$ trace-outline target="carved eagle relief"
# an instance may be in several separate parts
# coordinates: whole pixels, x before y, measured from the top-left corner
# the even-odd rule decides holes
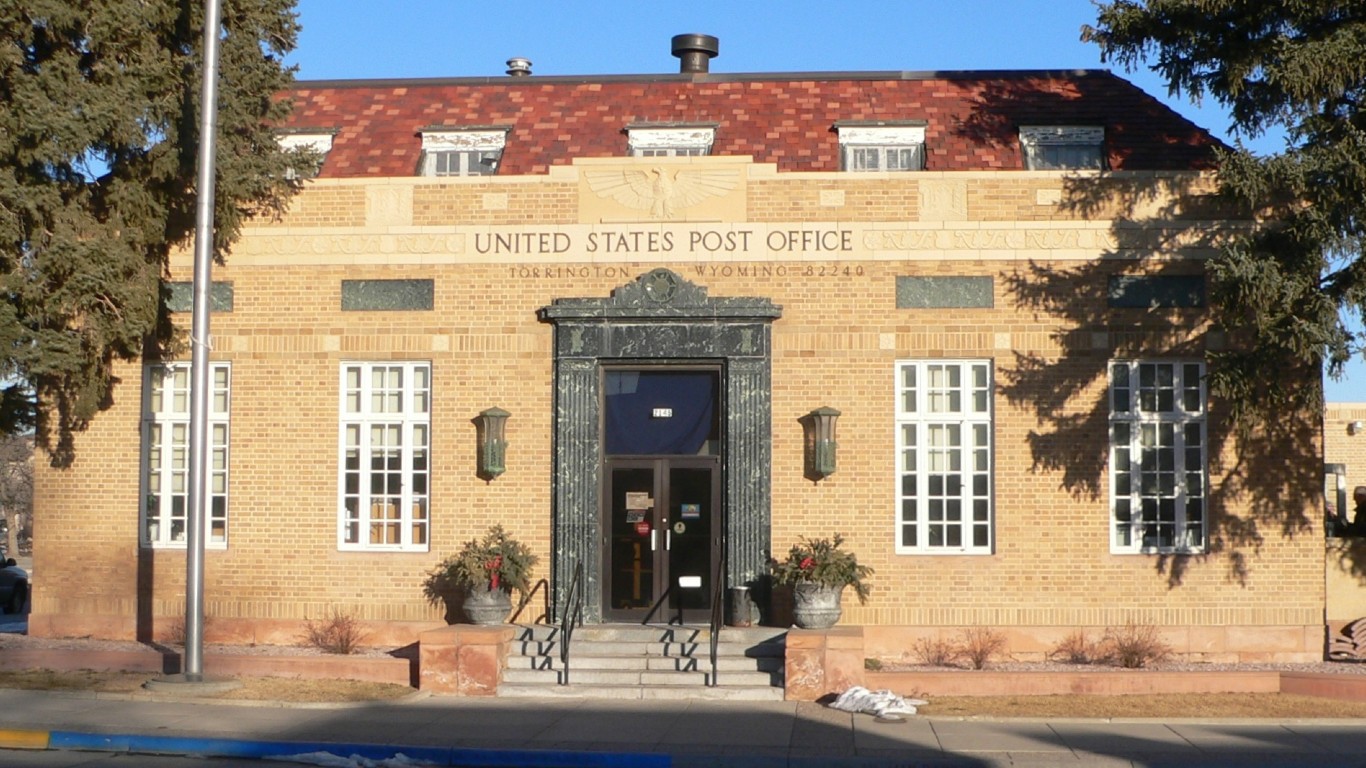
[[[631,209],[645,211],[653,218],[672,219],[680,211],[698,204],[706,199],[725,195],[738,186],[738,171],[653,167],[646,170],[586,171],[585,177],[590,189],[600,197],[609,198]]]

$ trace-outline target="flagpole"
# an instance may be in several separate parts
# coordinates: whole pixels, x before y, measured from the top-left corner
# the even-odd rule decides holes
[[[205,0],[204,56],[199,139],[191,343],[191,398],[187,537],[184,677],[188,682],[201,682],[203,678],[204,578],[205,526],[208,495],[210,371],[210,293],[214,238],[215,177],[218,66],[221,17],[220,0]]]

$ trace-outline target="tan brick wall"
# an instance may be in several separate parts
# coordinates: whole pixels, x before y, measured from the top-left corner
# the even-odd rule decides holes
[[[278,224],[296,227],[359,227],[365,224],[365,192],[364,188],[319,184],[293,199],[287,212],[281,218]]]
[[[1053,192],[1064,193],[1061,174],[932,174],[935,223],[918,222],[940,246],[899,252],[877,251],[878,237],[860,237],[852,254],[804,254],[764,263],[749,255],[694,257],[680,253],[591,255],[581,250],[523,259],[476,254],[457,228],[523,222],[528,230],[573,225],[575,186],[553,177],[437,185],[392,179],[390,204],[355,184],[328,182],[306,192],[285,221],[249,230],[255,243],[213,276],[235,283],[236,309],[213,317],[215,358],[232,362],[230,547],[206,555],[208,631],[250,619],[274,632],[337,607],[408,633],[438,624],[442,613],[421,596],[422,577],[436,562],[495,521],[504,524],[542,556],[538,576],[548,575],[551,543],[552,328],[535,314],[558,297],[601,297],[652,268],[666,266],[718,297],[763,296],[784,308],[773,328],[772,541],[780,553],[799,535],[845,534],[853,551],[877,570],[870,604],[846,606],[846,622],[884,626],[1107,626],[1132,621],[1166,626],[1321,627],[1325,592],[1321,535],[1282,535],[1264,520],[1256,546],[1227,539],[1210,554],[1186,558],[1110,554],[1105,471],[1105,362],[1115,355],[1202,355],[1204,326],[1199,311],[1109,311],[1104,304],[1107,275],[1168,268],[1198,271],[1197,251],[1166,250],[1149,265],[1124,258],[1106,223],[1078,214],[1059,231],[1032,236],[1020,228],[1032,219],[1060,219]],[[34,633],[131,635],[154,616],[159,627],[183,607],[184,552],[137,548],[139,368],[123,367],[114,405],[80,437],[73,469],[40,472]],[[983,556],[895,555],[893,365],[900,358],[989,358],[995,367],[995,553]],[[423,554],[337,551],[338,366],[345,360],[430,360],[433,370],[431,548]],[[921,203],[916,175],[847,181],[831,173],[751,177],[745,202],[751,222],[851,221],[916,223]],[[995,309],[897,310],[896,277],[910,275],[989,275],[995,278]],[[432,312],[340,312],[341,279],[430,278],[436,282]],[[817,484],[803,477],[801,416],[822,404],[841,409],[839,472]],[[475,415],[494,404],[511,411],[507,474],[489,483],[475,476]],[[1048,446],[1051,419],[1090,425],[1087,440]],[[1045,363],[1052,377],[1004,394],[1022,368],[1020,355]],[[1231,493],[1217,500],[1226,521],[1253,517],[1247,494]],[[1238,470],[1237,459],[1229,445],[1211,461],[1214,487]],[[347,221],[305,241],[287,241],[309,222]],[[1316,465],[1313,442],[1286,460]],[[138,605],[138,576],[154,587]],[[180,256],[176,276],[188,276],[188,260]]]
[[[1355,486],[1366,485],[1366,426],[1358,430],[1349,426],[1355,422],[1366,424],[1366,403],[1329,403],[1326,409],[1323,426],[1326,463],[1343,463],[1347,465],[1347,484],[1349,512],[1350,518],[1351,493]]]
[[[547,183],[536,185],[516,185],[495,183],[472,183],[468,180],[456,180],[452,184],[419,186],[414,189],[413,225],[448,225],[454,222],[473,224],[524,224],[530,215],[544,225],[570,223],[577,219],[578,204],[574,185]]]
[[[1335,629],[1343,624],[1366,616],[1366,542],[1359,538],[1348,537],[1329,541],[1325,559],[1327,601],[1326,616]],[[1346,502],[1343,512],[1349,522],[1357,517],[1353,498],[1354,488],[1366,485],[1366,428],[1358,429],[1354,425],[1357,421],[1366,424],[1366,403],[1328,403],[1323,421],[1324,463],[1346,464]],[[1329,504],[1336,504],[1334,487],[1325,482]]]

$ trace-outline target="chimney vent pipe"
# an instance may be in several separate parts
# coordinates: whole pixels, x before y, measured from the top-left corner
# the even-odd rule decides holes
[[[717,37],[703,34],[682,34],[672,37],[672,54],[680,59],[680,73],[707,73],[709,69],[709,63],[711,59],[719,55],[719,42]]]
[[[507,59],[506,63],[508,68],[506,74],[512,77],[526,77],[532,74],[531,68],[532,63],[529,59],[518,57]]]

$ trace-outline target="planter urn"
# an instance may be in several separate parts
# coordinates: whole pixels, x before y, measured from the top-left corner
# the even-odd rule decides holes
[[[809,582],[803,583],[799,582],[793,585],[793,616],[795,624],[800,628],[813,629],[822,629],[834,626],[842,615],[841,599],[844,586],[831,586]]]
[[[481,589],[475,588],[469,590],[462,605],[466,617],[473,625],[496,625],[505,623],[512,608],[510,593],[503,589],[491,589],[486,587]]]

